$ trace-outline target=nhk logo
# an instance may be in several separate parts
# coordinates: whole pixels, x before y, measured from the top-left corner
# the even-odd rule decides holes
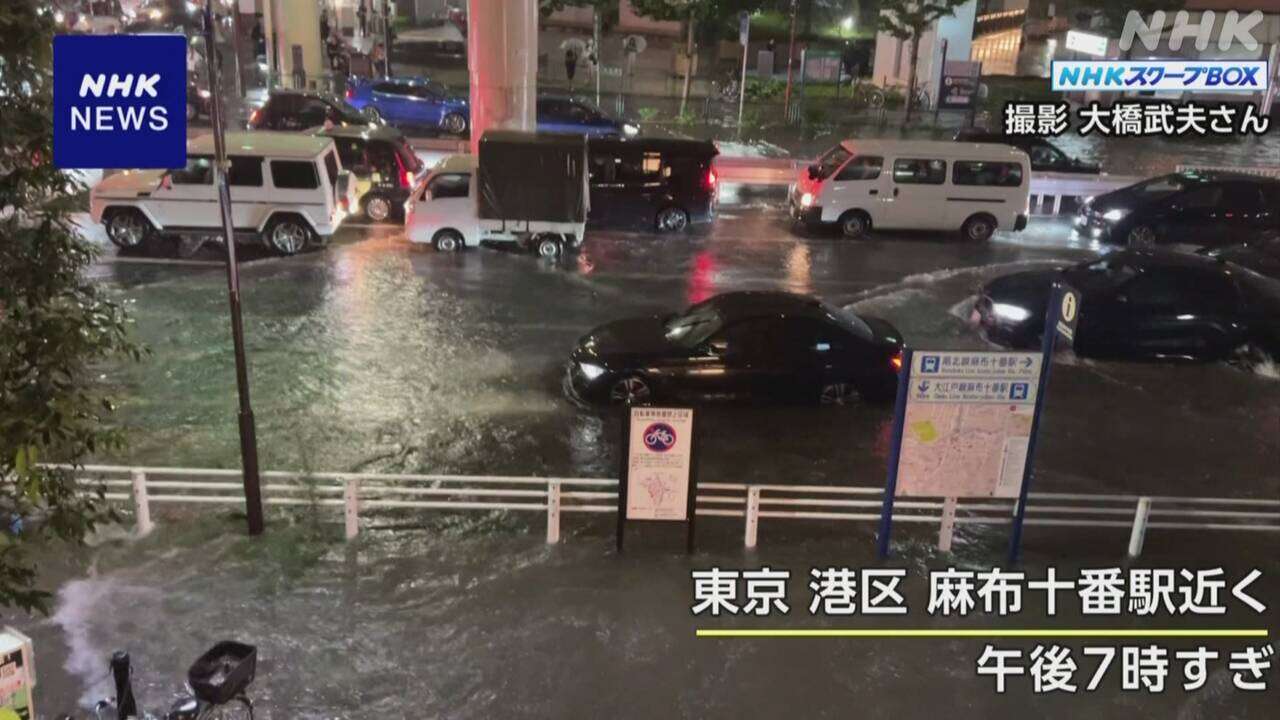
[[[180,35],[126,35],[94,36],[56,36],[54,42],[54,160],[60,168],[173,168],[186,164],[186,38]]]
[[[1220,50],[1227,50],[1237,44],[1249,52],[1256,52],[1260,46],[1254,32],[1264,20],[1264,14],[1260,11],[1252,11],[1243,17],[1235,10],[1225,12],[1220,23],[1214,11],[1205,11],[1200,14],[1198,20],[1193,22],[1188,11],[1182,10],[1174,14],[1168,30],[1168,45],[1171,50],[1178,51],[1186,39],[1194,38],[1196,50],[1203,51],[1208,49],[1215,34],[1217,35],[1217,45]],[[1151,12],[1150,21],[1145,20],[1139,11],[1130,10],[1118,43],[1121,50],[1131,50],[1136,37],[1150,53],[1158,50],[1168,17],[1165,11]]]

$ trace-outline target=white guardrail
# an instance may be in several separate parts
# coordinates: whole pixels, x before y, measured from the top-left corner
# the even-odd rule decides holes
[[[362,513],[384,509],[545,512],[547,543],[558,543],[563,513],[617,513],[617,479],[352,473],[305,473],[270,471],[262,473],[263,503],[276,506],[306,506],[342,509],[348,540],[359,535]],[[1280,500],[1262,499],[1048,493],[1031,493],[1027,508],[1026,525],[1129,529],[1129,555],[1140,555],[1147,530],[1208,530],[1280,533]],[[810,485],[746,484],[703,482],[698,485],[697,516],[743,518],[744,545],[755,548],[762,520],[879,521],[883,488]],[[155,504],[244,505],[242,478],[239,470],[91,465],[74,470],[85,492],[102,489],[108,501],[131,504],[138,534],[152,531],[151,509]],[[1014,502],[1010,499],[915,498],[894,502],[894,522],[935,524],[939,529],[938,549],[949,552],[956,525],[1000,525],[1012,522]]]

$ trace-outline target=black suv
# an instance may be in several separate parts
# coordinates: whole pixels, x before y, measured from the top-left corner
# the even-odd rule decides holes
[[[314,92],[283,89],[276,89],[271,92],[266,103],[252,113],[247,124],[249,130],[303,130],[331,125],[377,126],[380,122],[335,96]]]
[[[411,148],[404,135],[398,130],[384,126],[360,126],[348,125],[321,130],[317,134],[333,139],[343,166],[355,176],[360,193],[359,206],[369,221],[382,222],[392,219],[403,221],[404,204],[417,181],[426,174],[426,166]]]
[[[1051,172],[1081,174],[1099,174],[1101,169],[1098,165],[1086,163],[1070,157],[1044,138],[1031,136],[1009,136],[1001,133],[975,128],[961,128],[953,138],[960,142],[989,143],[1002,144],[1014,147],[1027,153],[1030,159],[1032,170],[1038,172]]]

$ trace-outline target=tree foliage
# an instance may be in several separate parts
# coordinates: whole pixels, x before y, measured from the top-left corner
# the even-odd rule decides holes
[[[619,17],[621,0],[539,0],[539,11],[544,17],[568,7],[590,8],[600,16],[602,29],[606,31],[616,25]]]
[[[114,517],[100,496],[80,494],[71,473],[42,463],[78,464],[91,454],[120,444],[121,436],[106,425],[113,407],[92,375],[97,364],[120,355],[139,357],[141,351],[128,340],[126,313],[83,276],[97,249],[80,236],[67,197],[84,188],[52,164],[52,38],[54,27],[48,4],[31,0],[5,0],[0,9],[0,121],[0,459],[0,605],[45,611],[49,594],[37,588],[37,569],[29,551],[32,543],[52,539],[79,543],[99,523]]]
[[[1172,20],[1172,13],[1185,8],[1186,0],[1128,0],[1122,3],[1114,0],[1074,0],[1067,9],[1069,19],[1078,22],[1097,21],[1095,31],[1117,38],[1123,29],[1126,19],[1131,11],[1135,11],[1148,21],[1153,11],[1162,10],[1166,12],[1166,24]],[[1086,29],[1094,26],[1091,24],[1085,24]]]
[[[896,38],[910,43],[911,51],[906,109],[906,114],[909,119],[915,105],[918,69],[919,42],[921,37],[937,20],[952,15],[958,7],[964,4],[969,0],[881,0],[878,26],[880,30]]]

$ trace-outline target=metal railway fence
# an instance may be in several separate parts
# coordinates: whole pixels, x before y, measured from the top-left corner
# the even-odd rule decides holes
[[[547,543],[559,543],[563,514],[617,512],[617,479],[578,478],[271,471],[262,473],[264,504],[329,508],[342,516],[348,540],[359,536],[362,518],[377,510],[503,511],[545,513]],[[1189,530],[1243,532],[1280,532],[1280,499],[1184,497],[1061,493],[1030,493],[1026,525],[1129,529],[1128,555],[1140,555],[1148,530]],[[699,482],[695,512],[702,517],[742,518],[744,546],[756,547],[762,521],[879,521],[884,489],[878,487],[721,483]],[[86,492],[102,489],[107,500],[132,507],[137,533],[144,535],[153,530],[152,509],[158,505],[243,505],[240,470],[91,465],[74,469]],[[1000,525],[1012,522],[1013,499],[912,498],[895,501],[894,522],[937,525],[939,550],[950,551],[954,529],[960,525]]]

